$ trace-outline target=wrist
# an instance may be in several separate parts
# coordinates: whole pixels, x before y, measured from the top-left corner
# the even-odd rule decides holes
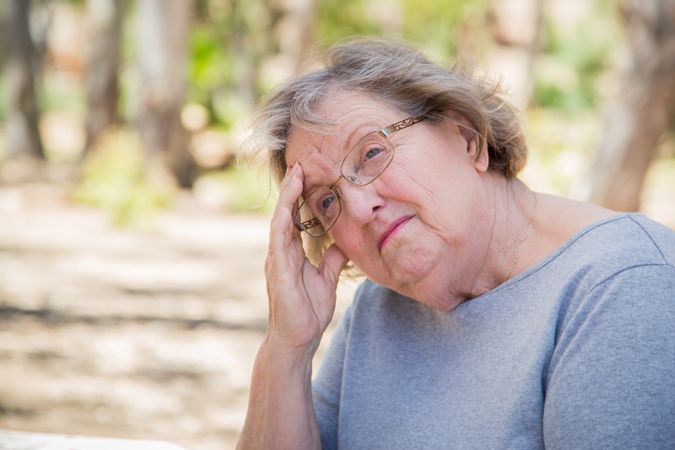
[[[262,345],[268,352],[283,358],[300,361],[305,360],[311,361],[319,345],[321,337],[312,340],[302,344],[299,344],[288,339],[283,335],[276,333],[272,330],[268,329],[265,335]]]

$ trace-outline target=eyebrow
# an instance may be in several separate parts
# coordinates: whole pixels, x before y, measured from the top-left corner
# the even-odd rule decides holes
[[[364,137],[368,134],[382,129],[383,128],[377,128],[373,130],[367,132],[359,137],[357,141],[353,140],[357,136],[357,132],[361,131],[365,128],[370,128],[370,125],[363,124],[355,128],[347,137],[346,142],[344,146],[347,148],[347,152],[351,151],[358,140]],[[317,181],[313,181],[305,185],[303,191],[303,195],[305,198],[311,194],[319,187],[324,185],[327,186],[331,185],[339,180],[340,175],[336,180],[332,180],[330,184],[324,184]],[[342,162],[346,154],[345,154],[337,161],[339,166]],[[308,194],[305,197],[305,192]],[[322,152],[318,149],[319,153]]]

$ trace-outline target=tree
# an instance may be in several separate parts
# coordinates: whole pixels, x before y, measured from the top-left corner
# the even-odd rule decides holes
[[[640,196],[645,176],[650,164],[656,155],[658,142],[668,128],[669,120],[675,111],[675,0],[656,0],[645,2],[638,0],[625,0],[621,6],[631,54],[626,66],[622,68],[619,93],[606,115],[604,132],[598,148],[592,171],[593,176],[590,200],[594,202],[616,210],[635,211],[640,207]]]
[[[492,72],[504,77],[510,96],[511,101],[518,107],[523,110],[529,106],[533,93],[533,79],[534,67],[540,44],[544,0],[492,0],[489,8],[490,25],[489,29],[496,45],[491,54],[490,63]]]
[[[39,116],[35,91],[35,74],[33,64],[33,56],[34,50],[29,29],[29,0],[8,0],[7,5],[7,27],[9,34],[9,41],[8,58],[6,66],[8,108],[7,113],[7,144],[9,157],[28,156],[44,158],[44,151],[38,128]]]
[[[141,89],[139,111],[139,130],[151,164],[165,163],[174,175],[181,186],[188,187],[192,184],[196,169],[196,165],[189,151],[189,137],[181,122],[181,115],[186,89],[186,68],[188,36],[193,8],[193,0],[144,0],[138,3],[139,65],[141,76]]]
[[[266,29],[248,18],[248,29],[257,37],[247,36],[248,47],[254,49],[253,55],[249,62],[256,74],[254,79],[257,83],[251,87],[251,94],[248,98],[244,98],[247,104],[252,105],[257,97],[274,86],[296,75],[300,72],[316,45],[315,28],[318,17],[317,0],[268,0],[267,8],[269,25]],[[231,41],[236,42],[237,38],[233,33]]]
[[[296,75],[300,70],[302,65],[309,55],[315,43],[314,32],[314,28],[316,21],[317,6],[315,0],[284,0],[283,5],[284,13],[280,18],[276,26],[276,34],[275,38],[279,45],[280,53],[286,55],[290,60],[293,71],[290,75]]]
[[[87,55],[86,78],[87,115],[85,124],[86,136],[85,150],[90,149],[100,133],[118,121],[119,78],[118,74],[121,60],[121,44],[122,22],[125,6],[125,0],[87,0],[89,46]]]

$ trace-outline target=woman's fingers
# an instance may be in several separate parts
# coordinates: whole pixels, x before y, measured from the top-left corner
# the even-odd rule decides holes
[[[339,274],[347,262],[346,256],[334,245],[328,248],[318,270],[306,257],[303,247],[300,232],[294,225],[294,216],[298,199],[302,195],[304,173],[301,166],[297,164],[288,171],[281,182],[278,201],[271,221],[270,232],[269,250],[265,266],[270,314],[268,328],[285,342],[292,344],[293,348],[305,348],[316,342],[330,320],[334,311],[336,285]]]
[[[300,165],[296,164],[293,168],[289,170],[282,181],[280,188],[280,194],[272,219],[270,229],[270,252],[273,253],[286,250],[295,234],[294,232],[293,215],[295,206],[302,191],[302,171]]]

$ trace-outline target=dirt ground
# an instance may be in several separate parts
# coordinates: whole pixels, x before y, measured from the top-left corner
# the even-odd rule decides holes
[[[259,216],[235,216],[203,209],[187,196],[176,207],[157,218],[151,232],[114,228],[102,212],[70,204],[64,189],[52,184],[0,186],[0,400],[0,429],[128,438],[166,440],[194,450],[233,448],[244,419],[252,362],[266,326],[267,308],[263,270],[269,219]],[[347,283],[340,287],[338,313],[343,310],[355,285]]]

